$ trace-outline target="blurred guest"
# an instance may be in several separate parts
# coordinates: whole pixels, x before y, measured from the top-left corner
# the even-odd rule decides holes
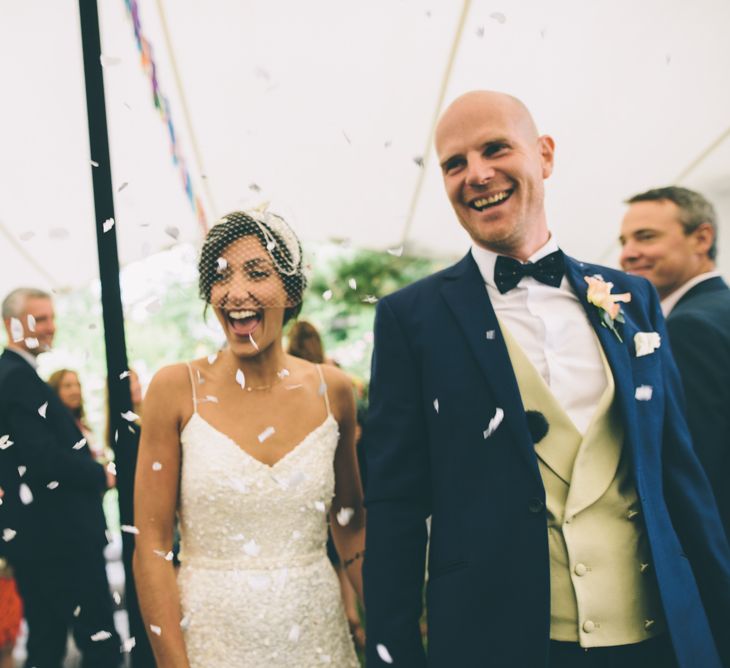
[[[699,193],[681,187],[671,186],[647,191],[632,197],[621,227],[621,264],[624,271],[646,277],[655,285],[660,297],[673,353],[681,374],[686,396],[688,421],[694,445],[714,490],[726,533],[730,538],[730,488],[727,484],[730,467],[730,290],[716,268],[718,224],[714,206]]]
[[[13,668],[13,661],[12,654],[20,628],[22,616],[22,603],[17,590],[15,581],[12,574],[12,569],[6,559],[0,554],[0,668]],[[0,504],[4,493],[0,487]]]
[[[307,321],[301,320],[295,322],[290,329],[288,336],[288,348],[287,352],[291,355],[317,364],[326,363],[336,365],[334,361],[325,357],[324,349],[321,337],[315,326]]]
[[[26,666],[55,667],[61,666],[66,649],[68,629],[72,629],[84,666],[113,667],[120,663],[119,638],[114,627],[113,608],[103,551],[106,543],[102,493],[114,484],[114,477],[92,458],[74,419],[55,393],[38,375],[36,357],[51,347],[55,332],[53,304],[50,295],[37,289],[21,288],[10,293],[2,303],[2,315],[9,342],[0,359],[0,436],[5,441],[0,451],[0,483],[4,490],[0,530],[24,605],[29,630]]]
[[[93,432],[86,419],[82,390],[78,374],[72,370],[63,368],[53,372],[47,382],[56,392],[64,405],[68,408],[74,417],[78,428],[86,439],[89,446],[97,458],[101,449],[96,447]]]

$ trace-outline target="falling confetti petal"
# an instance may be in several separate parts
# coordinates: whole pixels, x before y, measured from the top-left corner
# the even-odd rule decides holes
[[[112,56],[108,56],[104,54],[100,54],[100,60],[102,67],[108,67],[117,65],[121,63],[121,58]]]
[[[206,395],[205,398],[205,400],[210,402],[213,403],[218,403],[218,398],[212,395]]]
[[[123,182],[118,189],[117,192],[120,192],[124,190],[129,185],[128,182]]]
[[[404,250],[404,246],[399,246],[391,249],[387,249],[387,253],[393,256],[398,257],[402,256]]]
[[[25,339],[25,341],[26,346],[30,349],[34,349],[39,347],[39,342],[37,338],[33,337],[29,337]]]
[[[249,338],[250,342],[254,348],[258,351],[259,350],[259,346],[258,345],[251,334],[249,334]]]
[[[103,641],[111,638],[111,633],[105,630],[101,630],[91,635],[90,638],[93,642]]]
[[[139,416],[132,411],[130,410],[120,414],[122,418],[123,418],[128,421],[131,422],[135,421],[139,419]]]
[[[22,477],[24,476],[27,470],[27,468],[25,465],[21,465],[17,467],[17,468],[19,476]]]
[[[501,423],[503,419],[504,415],[504,410],[498,407],[497,406],[494,417],[491,419],[487,428],[483,433],[484,440],[488,438],[494,433]]]
[[[24,505],[28,505],[33,502],[33,495],[30,489],[26,483],[22,483],[19,488],[19,496],[21,501]]]
[[[636,388],[635,395],[636,400],[641,401],[647,401],[652,398],[653,390],[652,386],[646,385],[641,385]]]
[[[243,548],[247,555],[255,557],[259,555],[261,548],[253,538],[244,544]]]
[[[9,435],[4,435],[0,437],[0,450],[4,450],[11,446],[14,442],[10,440],[10,439]]]
[[[28,314],[27,317],[27,323],[30,330],[31,331],[35,331],[36,321],[35,319],[32,315]]]
[[[178,240],[180,233],[180,229],[174,226],[169,226],[165,228],[165,233],[169,235],[172,239]]]
[[[344,137],[347,142],[347,143],[351,145],[352,142],[351,141],[348,135],[346,134],[344,130],[343,129],[342,133]]]
[[[121,596],[117,590],[112,593],[112,597],[116,605],[120,605],[121,601]]]
[[[476,31],[475,33],[477,37],[481,38],[484,36],[485,32],[484,26],[479,26]]]
[[[273,251],[276,247],[276,242],[272,239],[267,242],[266,247],[269,252]]]
[[[290,390],[299,389],[303,387],[303,385],[301,384],[295,384],[293,385],[284,386],[286,390]]]
[[[344,527],[348,525],[354,515],[354,508],[344,507],[337,513],[337,520],[340,525]]]
[[[156,625],[150,624],[150,630],[155,634],[159,636],[160,636],[162,631],[160,627]]]
[[[16,318],[12,317],[10,323],[11,335],[13,342],[19,342],[23,340],[24,336],[24,332],[22,324],[20,320]]]
[[[116,466],[114,462],[109,462],[106,466],[107,471],[113,475],[117,476]]]
[[[377,652],[381,660],[386,663],[391,664],[394,662],[388,650],[385,645],[381,644],[377,644],[376,647]]]
[[[217,273],[222,273],[226,270],[228,266],[228,262],[225,258],[219,257],[216,262],[216,269]]]
[[[213,354],[209,355],[207,359],[208,363],[211,365],[215,362],[218,356],[217,352]]]
[[[301,633],[301,629],[298,624],[294,624],[291,628],[288,637],[289,641],[294,642],[298,642]]]
[[[152,551],[158,556],[159,556],[167,561],[172,561],[174,556],[173,552],[171,551],[157,550],[156,549]]]
[[[277,376],[281,379],[283,380],[285,378],[290,376],[290,373],[288,369],[284,368],[281,371],[277,372]]]
[[[14,530],[10,528],[5,528],[3,531],[2,537],[3,541],[8,542],[12,540],[17,534],[18,533]]]
[[[128,639],[124,640],[122,647],[122,652],[129,653],[136,645],[136,638],[133,636]]]
[[[77,619],[81,611],[81,606],[79,605],[77,605],[73,612],[73,616]]]
[[[367,296],[363,297],[362,302],[370,304],[374,304],[378,302],[378,298],[376,296],[372,295],[365,295]]]
[[[93,160],[90,160],[90,162],[91,166],[95,167],[99,167],[99,163]]]
[[[439,401],[437,397],[433,402],[434,410],[435,408],[436,413],[439,413]]]
[[[320,512],[325,512],[326,510],[326,506],[324,502],[325,501],[318,500],[314,502],[314,508]]]
[[[333,295],[333,291],[329,289],[322,293],[322,297],[325,301],[329,301],[332,297]]]
[[[38,410],[38,414],[42,417],[45,418],[48,405],[48,402],[46,402],[40,406]]]
[[[190,624],[191,619],[190,614],[184,616],[183,617],[180,621],[180,628],[183,630],[187,630]]]
[[[424,160],[422,156],[417,156],[413,158],[413,162],[419,167],[424,167]]]
[[[84,447],[87,443],[86,438],[82,438],[82,439],[73,445],[73,449],[78,450]]]
[[[248,187],[251,191],[256,192],[261,192],[261,190],[262,190],[260,186],[254,182],[251,182]]]
[[[46,485],[49,490],[54,490],[59,487],[59,482],[57,481],[51,481]]]
[[[356,290],[357,288],[357,282],[355,278],[351,278],[348,280],[348,284],[351,289]]]
[[[257,436],[260,443],[262,443],[276,432],[273,426],[269,426]]]
[[[124,532],[132,534],[137,535],[139,534],[139,530],[136,526],[130,525],[121,525],[120,529],[123,533]]]
[[[235,377],[236,381],[240,386],[243,390],[244,389],[246,384],[244,372],[240,369],[239,368],[236,372]]]
[[[495,337],[495,330],[487,330],[486,333],[486,339],[491,340],[493,340]]]
[[[126,370],[119,375],[119,378],[120,380],[126,378],[130,376],[130,374],[129,370]]]
[[[162,465],[159,461],[155,461],[152,465],[152,470],[155,471],[159,471],[162,469]]]
[[[103,227],[103,232],[106,233],[110,231],[114,225],[114,220],[113,218],[109,218],[103,222],[102,229]]]
[[[496,21],[501,24],[504,24],[506,21],[506,17],[503,13],[499,12],[495,12],[491,14],[490,13],[490,18],[494,19]]]

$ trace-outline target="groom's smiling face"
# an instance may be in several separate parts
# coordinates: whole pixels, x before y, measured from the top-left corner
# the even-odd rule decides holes
[[[547,240],[548,234],[544,211],[544,193],[543,182],[552,172],[554,144],[550,137],[538,135],[530,114],[518,100],[504,94],[480,91],[466,94],[455,101],[442,116],[436,131],[436,145],[446,190],[459,221],[476,243],[491,250],[516,256],[529,255]]]

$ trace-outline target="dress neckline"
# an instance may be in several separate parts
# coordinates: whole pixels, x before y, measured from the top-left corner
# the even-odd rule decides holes
[[[272,471],[298,451],[320,431],[324,429],[331,422],[338,425],[331,412],[328,414],[324,421],[317,426],[302,438],[302,440],[289,450],[272,464],[268,464],[262,461],[249,452],[230,436],[219,430],[197,412],[194,412],[186,423],[181,432],[181,439],[191,422],[197,417],[199,421],[229,444],[240,452],[246,457],[267,470]]]

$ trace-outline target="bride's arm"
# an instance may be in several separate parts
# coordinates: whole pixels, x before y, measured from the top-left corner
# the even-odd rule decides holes
[[[182,364],[162,369],[153,378],[144,401],[144,420],[136,469],[134,503],[135,525],[138,531],[133,562],[136,587],[141,610],[158,668],[185,668],[189,667],[180,623],[182,615],[173,563],[170,558],[173,542],[181,459],[180,452],[180,438],[181,408],[186,396],[183,392],[190,385],[186,368]]]
[[[365,548],[365,514],[362,489],[355,443],[355,406],[352,383],[349,377],[341,371],[332,367],[323,367],[326,371],[326,378],[334,416],[339,423],[340,437],[335,456],[335,494],[331,510],[330,522],[333,539],[343,567],[361,602],[363,601],[362,566]]]

